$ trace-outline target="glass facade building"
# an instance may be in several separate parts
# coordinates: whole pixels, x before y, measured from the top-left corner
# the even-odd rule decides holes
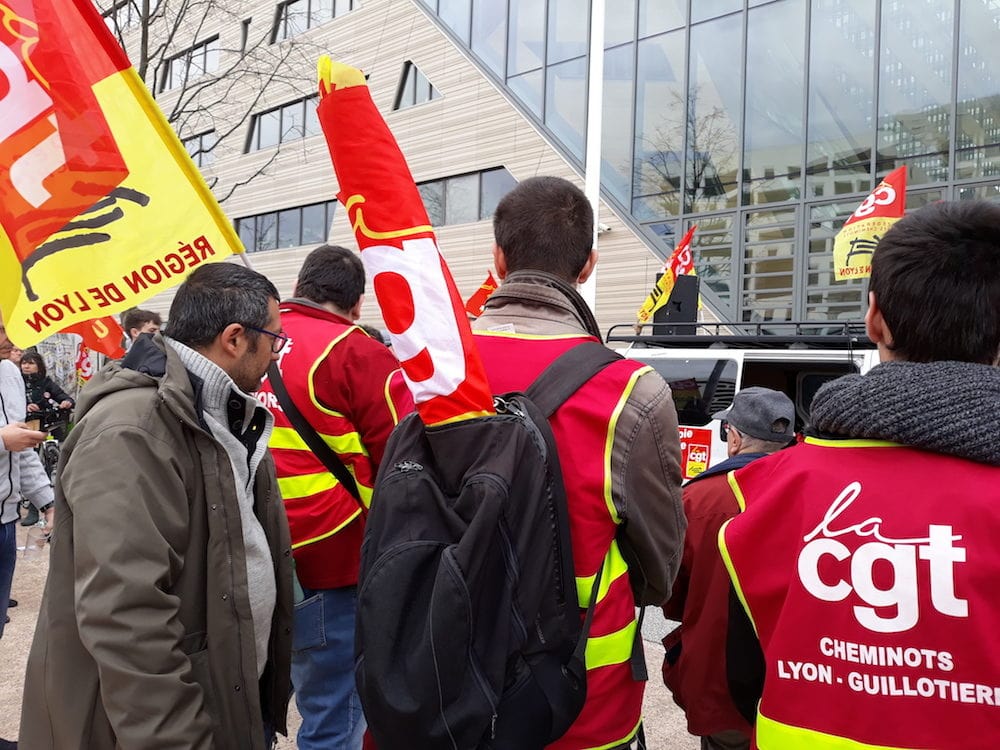
[[[990,0],[606,0],[601,186],[606,200],[664,258],[689,226],[696,224],[694,252],[705,298],[723,318],[743,321],[859,319],[865,307],[865,280],[834,281],[832,265],[833,238],[847,217],[881,177],[902,164],[908,166],[908,209],[941,199],[1000,198],[1000,75],[989,61],[1000,47],[1000,1]],[[417,0],[543,130],[569,159],[582,169],[587,125],[590,6],[585,0]]]

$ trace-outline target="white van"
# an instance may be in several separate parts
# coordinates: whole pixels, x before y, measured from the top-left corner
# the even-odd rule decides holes
[[[682,453],[682,469],[687,480],[727,458],[727,448],[720,421],[712,418],[713,414],[730,407],[737,391],[750,386],[761,386],[784,391],[796,406],[796,431],[800,432],[807,422],[812,398],[823,383],[846,374],[866,372],[878,362],[878,352],[865,334],[862,323],[829,323],[813,321],[806,323],[739,324],[735,323],[701,324],[655,327],[685,333],[635,334],[630,326],[615,326],[608,332],[607,343],[629,344],[624,356],[651,365],[670,384],[679,419]]]

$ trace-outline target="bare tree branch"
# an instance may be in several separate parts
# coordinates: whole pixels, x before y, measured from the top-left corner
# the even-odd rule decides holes
[[[245,5],[238,0],[94,0],[110,28],[133,62],[137,71],[181,139],[190,141],[193,156],[197,159],[210,151],[244,152],[254,115],[314,93],[313,79],[297,75],[295,71],[310,70],[320,49],[296,36],[273,43],[273,23],[257,24],[247,39],[243,39]],[[285,132],[264,160],[248,174],[222,179],[209,173],[208,182],[221,204],[238,190],[266,174],[296,135]],[[218,41],[214,41],[214,28],[221,28]],[[299,20],[298,25],[305,29],[309,20]],[[211,133],[211,138],[199,137]]]

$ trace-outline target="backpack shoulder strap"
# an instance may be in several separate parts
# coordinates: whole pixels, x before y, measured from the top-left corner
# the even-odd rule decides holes
[[[343,461],[322,439],[297,408],[290,396],[275,362],[271,362],[268,369],[268,379],[279,404],[295,430],[314,454],[358,503],[363,511],[367,510],[362,503],[356,483]]]
[[[549,417],[584,384],[609,365],[623,358],[620,354],[595,341],[587,341],[572,348],[553,361],[525,391],[525,395],[532,400],[545,416]]]

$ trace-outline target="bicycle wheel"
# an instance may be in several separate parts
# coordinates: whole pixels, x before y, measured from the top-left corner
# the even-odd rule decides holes
[[[42,462],[45,470],[51,481],[55,483],[60,452],[60,448],[57,442],[53,440],[48,440],[43,443],[42,450]]]

